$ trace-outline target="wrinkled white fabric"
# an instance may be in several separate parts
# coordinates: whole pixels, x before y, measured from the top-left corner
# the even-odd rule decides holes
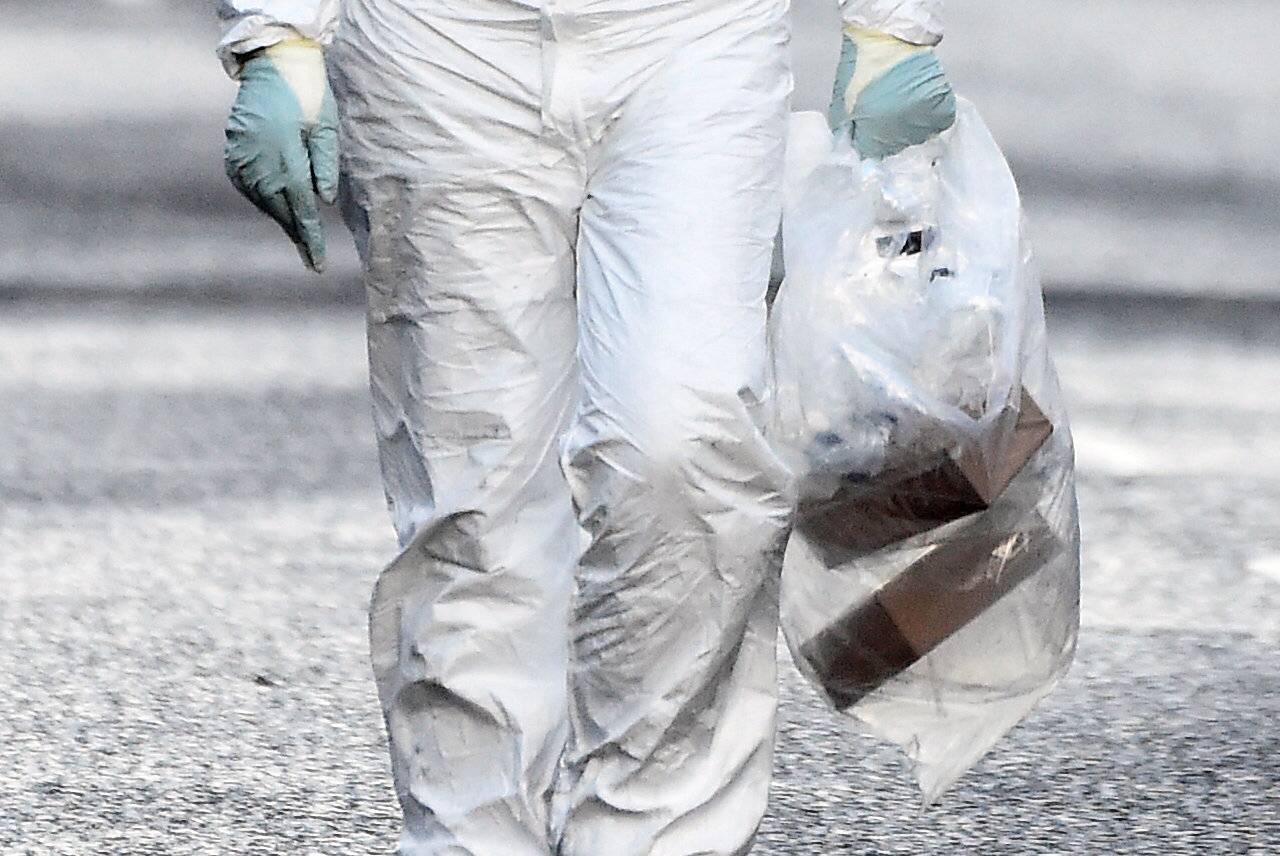
[[[223,35],[218,47],[218,55],[228,73],[234,77],[238,74],[239,66],[238,56],[297,36],[306,37],[326,46],[332,40],[341,0],[218,0],[218,15],[223,23]]]
[[[943,28],[941,19],[943,0],[839,0],[842,19],[846,25],[884,32],[909,42],[921,45],[934,45],[942,40]]]
[[[774,738],[777,574],[791,508],[786,472],[761,435],[766,366],[765,292],[778,220],[789,89],[785,0],[551,0],[540,8],[515,0],[348,0],[328,54],[343,123],[344,212],[364,260],[373,400],[385,485],[404,550],[377,583],[371,614],[373,660],[405,822],[400,852],[409,856],[709,856],[746,853],[765,807]]]
[[[267,46],[296,34],[328,44],[334,31],[340,0],[218,0],[218,13],[224,24],[223,37],[219,46],[219,55],[233,77],[237,66],[236,55]],[[929,45],[938,44],[943,34],[941,15],[943,0],[838,0],[844,22],[848,25],[882,31],[916,44]]]

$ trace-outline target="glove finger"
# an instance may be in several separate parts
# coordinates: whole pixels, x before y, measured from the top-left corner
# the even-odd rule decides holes
[[[287,236],[296,244],[301,245],[302,237],[295,217],[288,200],[283,192],[261,197],[262,201],[259,207],[282,227]]]
[[[289,178],[283,192],[296,224],[299,247],[304,250],[304,260],[311,269],[317,272],[323,271],[325,256],[325,238],[316,196],[312,186],[311,165],[305,156],[301,161],[295,158],[288,161],[287,170]]]
[[[310,250],[304,242],[294,217],[291,206],[284,193],[280,192],[264,199],[266,206],[265,210],[281,225],[297,251],[302,262],[309,268],[314,269]]]
[[[252,132],[229,128],[226,135],[227,140],[224,150],[224,165],[226,174],[236,188],[260,209],[266,211],[264,200],[282,190],[288,178],[282,164],[286,158],[280,149],[280,138],[263,130]],[[233,114],[231,122],[235,121],[237,114]]]
[[[286,201],[279,190],[281,183],[278,176],[274,176],[257,161],[244,164],[234,164],[228,160],[227,167],[227,174],[233,186],[258,209],[275,220],[296,240],[297,229]]]
[[[310,162],[311,175],[314,190],[325,204],[334,204],[337,195],[339,167],[338,144],[338,132],[335,125],[323,122],[308,135],[307,145]]]

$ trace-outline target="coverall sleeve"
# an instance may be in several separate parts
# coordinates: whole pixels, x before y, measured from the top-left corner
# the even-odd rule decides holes
[[[942,0],[839,0],[842,19],[845,25],[885,32],[911,43],[921,45],[935,45],[941,40],[943,33],[941,18]]]
[[[326,45],[331,41],[335,29],[340,0],[218,0],[218,15],[223,25],[223,35],[217,50],[224,67],[232,77],[237,77],[239,70],[238,56],[290,38],[305,37]]]

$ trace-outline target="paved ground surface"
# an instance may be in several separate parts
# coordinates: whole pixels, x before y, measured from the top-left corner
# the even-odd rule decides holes
[[[7,854],[386,854],[397,826],[373,689],[365,668],[364,608],[374,575],[394,549],[377,485],[364,390],[361,320],[353,310],[83,305],[75,308],[9,303],[0,312],[0,738],[0,852]],[[1280,836],[1280,460],[1280,356],[1275,349],[1276,308],[1084,301],[1054,306],[1056,350],[1076,419],[1086,551],[1085,625],[1078,663],[1058,692],[933,810],[921,811],[896,755],[858,738],[824,711],[793,671],[787,672],[776,786],[757,852],[769,856],[836,854],[1267,854]]]

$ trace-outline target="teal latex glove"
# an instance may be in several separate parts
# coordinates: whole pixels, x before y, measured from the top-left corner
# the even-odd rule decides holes
[[[315,42],[303,39],[284,42],[254,53],[241,65],[239,93],[232,107],[226,129],[225,166],[231,182],[256,206],[279,223],[296,246],[306,266],[318,272],[323,269],[325,258],[325,234],[320,220],[318,200],[330,204],[336,199],[338,179],[338,138],[336,106],[326,79],[322,50]]]
[[[906,42],[884,33],[850,27],[845,31],[828,120],[834,131],[851,124],[853,147],[864,158],[883,158],[897,153],[909,146],[923,143],[950,127],[955,122],[956,106],[954,93],[931,48]]]

